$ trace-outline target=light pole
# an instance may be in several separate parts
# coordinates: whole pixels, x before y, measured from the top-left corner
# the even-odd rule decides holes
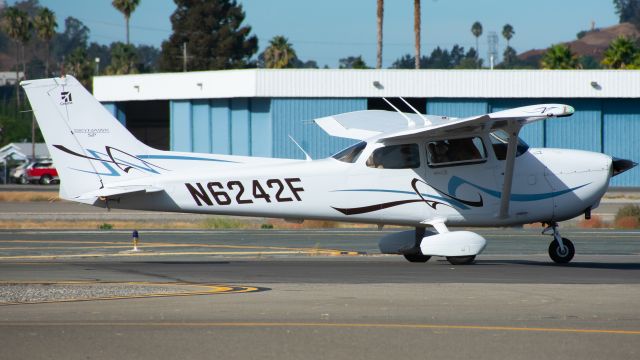
[[[100,59],[101,58],[97,57],[95,59],[95,75],[97,76],[99,75],[99,71]]]

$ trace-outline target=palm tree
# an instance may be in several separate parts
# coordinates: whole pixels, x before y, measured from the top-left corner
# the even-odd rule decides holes
[[[475,21],[477,22],[474,22],[471,28],[472,35],[473,34],[476,38],[476,57],[478,53],[479,55],[479,38],[482,34],[483,33],[483,29],[482,25],[479,21]]]
[[[579,63],[578,59],[575,54],[571,52],[570,48],[564,44],[558,44],[550,47],[547,51],[543,56],[541,62],[541,67],[544,69],[576,69],[579,67]]]
[[[105,73],[109,75],[120,75],[137,73],[138,71],[134,66],[137,56],[135,47],[130,44],[124,44],[120,42],[112,44],[111,55],[111,64],[105,69]]]
[[[639,54],[639,49],[631,39],[621,36],[611,42],[604,54],[604,58],[601,63],[606,67],[612,69],[624,69],[635,62]]]
[[[420,46],[421,38],[420,40],[421,34],[421,5],[420,0],[414,0],[414,24],[415,46],[415,68],[418,69],[420,68],[420,61],[421,53],[420,49],[421,45]]]
[[[55,30],[57,26],[55,14],[48,8],[44,7],[39,11],[38,15],[34,18],[34,22],[38,38],[46,43],[45,77],[49,77],[49,68],[50,48],[50,44],[51,40],[55,34]]]
[[[14,6],[5,9],[2,21],[2,27],[6,34],[15,42],[16,50],[16,80],[15,84],[16,90],[16,96],[17,106],[20,107],[21,103],[19,87],[19,80],[20,48],[24,48],[24,44],[29,40],[30,36],[31,26],[32,26],[27,13]],[[26,75],[26,67],[23,56],[22,62],[23,76]]]
[[[377,0],[377,61],[376,68],[378,69],[382,68],[382,58],[383,36],[383,28],[384,6],[384,0]]]
[[[126,23],[126,45],[130,44],[129,27],[129,22],[131,14],[135,11],[135,9],[139,4],[140,0],[113,0],[112,3],[113,6],[124,15]]]
[[[295,51],[290,43],[289,43],[287,38],[283,36],[276,36],[269,42],[269,46],[265,49],[264,54],[265,68],[286,68],[291,66],[297,58]]]
[[[502,32],[503,37],[506,39],[507,43],[507,48],[509,48],[510,47],[509,42],[515,33],[514,29],[512,28],[514,27],[509,24],[505,24],[507,25],[504,25]]]

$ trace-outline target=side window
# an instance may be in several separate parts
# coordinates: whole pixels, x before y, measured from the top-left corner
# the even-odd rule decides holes
[[[429,166],[441,166],[453,164],[481,162],[486,160],[486,153],[481,137],[471,137],[469,138],[453,139],[433,141],[427,144],[428,162]]]
[[[404,144],[402,145],[392,145],[374,150],[370,157],[366,160],[366,166],[374,168],[395,169],[420,168],[419,149],[418,144]]]
[[[497,159],[500,160],[504,160],[506,159],[508,144],[509,135],[505,131],[501,130],[497,130],[490,133],[490,137],[493,149]],[[516,156],[517,157],[523,154],[527,151],[529,147],[523,140],[519,138],[518,140]]]

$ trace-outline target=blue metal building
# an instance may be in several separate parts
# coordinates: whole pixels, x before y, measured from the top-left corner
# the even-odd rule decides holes
[[[640,161],[640,71],[551,71],[425,70],[253,70],[219,71],[96,77],[94,81],[94,94],[105,106],[139,138],[153,146],[172,150],[289,158],[304,158],[303,154],[288,137],[293,138],[315,158],[325,157],[352,143],[352,140],[329,137],[313,123],[313,119],[343,112],[371,109],[389,109],[382,97],[388,98],[404,111],[411,111],[393,98],[404,97],[418,110],[426,113],[459,117],[470,116],[538,103],[566,103],[577,110],[573,117],[539,122],[526,126],[520,134],[532,147],[561,147],[601,152],[618,157]],[[612,180],[614,186],[640,186],[640,169],[636,168]]]

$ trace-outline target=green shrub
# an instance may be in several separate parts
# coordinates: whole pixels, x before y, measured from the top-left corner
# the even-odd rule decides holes
[[[109,230],[113,229],[113,225],[108,223],[104,223],[98,226],[99,230]]]
[[[273,224],[267,223],[263,223],[265,224],[261,224],[261,229],[272,229],[274,228]]]
[[[634,217],[640,219],[640,206],[633,204],[629,204],[621,207],[616,214],[615,219],[617,221],[623,218],[632,217]]]

